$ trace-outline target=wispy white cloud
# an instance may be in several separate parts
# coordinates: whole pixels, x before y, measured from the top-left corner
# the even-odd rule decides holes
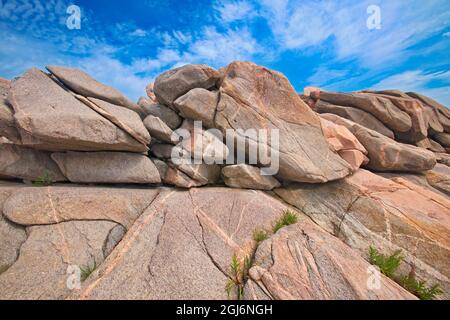
[[[222,0],[216,2],[213,7],[217,11],[219,15],[219,19],[224,23],[229,23],[242,20],[249,20],[256,16],[257,14],[256,10],[252,3],[248,1],[242,0]]]
[[[390,63],[396,62],[410,54],[408,48],[432,35],[437,33],[450,25],[450,15],[449,4],[447,0],[411,1],[391,1],[385,0],[377,1],[381,9],[382,25],[381,30],[369,30],[366,25],[367,17],[367,8],[374,1],[366,0],[356,2],[346,0],[337,2],[325,1],[298,1],[276,0],[262,0],[263,8],[262,12],[281,47],[280,50],[320,50],[325,45],[329,52],[331,43],[334,48],[336,60],[355,59],[367,67],[376,68],[388,67]]]

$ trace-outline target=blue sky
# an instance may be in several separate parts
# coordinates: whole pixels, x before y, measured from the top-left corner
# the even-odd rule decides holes
[[[224,66],[234,60],[249,60],[284,73],[300,93],[305,86],[312,85],[335,91],[350,91],[366,89],[396,88],[407,91],[418,91],[428,95],[450,107],[450,0],[353,0],[331,1],[307,0],[302,1],[272,0],[253,1],[249,0],[190,0],[176,1],[130,0],[124,1],[102,0],[0,0],[0,76],[11,79],[33,66],[41,68],[49,64],[80,67],[101,81],[119,89],[134,100],[145,94],[144,87],[161,72],[188,63],[205,63],[217,68]],[[66,25],[67,9],[73,3],[81,8],[81,29],[69,30]],[[368,5],[377,5],[381,10],[381,29],[368,29],[366,22],[369,17],[367,11]]]

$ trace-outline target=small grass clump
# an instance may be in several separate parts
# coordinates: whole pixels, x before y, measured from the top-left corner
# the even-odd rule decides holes
[[[437,283],[431,287],[427,287],[427,283],[424,281],[417,280],[414,275],[409,275],[403,278],[402,277],[400,284],[407,290],[418,297],[419,299],[424,300],[432,300],[443,293],[443,291]]]
[[[375,248],[371,246],[369,249],[369,262],[373,265],[378,266],[381,272],[389,278],[393,278],[395,272],[396,272],[404,258],[401,254],[401,250],[397,250],[392,255],[388,257],[382,254]]]
[[[269,234],[266,230],[260,229],[256,229],[253,234],[253,240],[258,243],[259,243],[269,238]]]
[[[32,181],[32,184],[35,186],[49,186],[53,184],[54,182],[52,177],[47,170],[42,175],[36,178],[36,180]]]
[[[369,261],[371,264],[379,267],[381,273],[395,281],[407,290],[422,300],[432,300],[443,293],[443,291],[437,283],[431,287],[428,287],[425,281],[416,280],[414,269],[414,265],[408,276],[398,277],[395,274],[404,258],[401,254],[402,250],[398,250],[389,256],[382,255],[378,250],[371,246],[369,249]]]
[[[89,264],[85,266],[80,267],[81,275],[80,274],[81,282],[84,282],[95,270],[97,267],[95,259],[94,262],[92,265],[92,266]]]
[[[298,218],[297,214],[292,211],[288,209],[284,211],[282,216],[276,221],[275,222],[273,226],[273,230],[272,230],[274,234],[280,230],[281,228],[294,224],[298,222]]]
[[[248,272],[252,265],[252,259],[248,256],[245,257],[243,264],[243,267],[236,255],[233,255],[232,260],[230,264],[230,270],[232,274],[232,278],[228,280],[227,285],[226,283],[225,290],[230,299],[233,290],[235,290],[238,300],[242,300],[244,296],[244,288],[245,282],[248,277]]]

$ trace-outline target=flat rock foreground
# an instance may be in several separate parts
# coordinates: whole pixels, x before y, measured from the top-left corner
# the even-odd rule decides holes
[[[308,87],[299,95],[282,74],[248,62],[235,62],[217,71],[205,65],[189,65],[163,73],[147,89],[147,96],[134,103],[118,91],[101,83],[78,69],[54,66],[47,67],[48,73],[33,68],[11,81],[0,79],[0,299],[425,299],[449,299],[450,292],[450,110],[425,95],[394,90],[334,93]],[[262,174],[276,161],[251,152],[254,148],[277,156],[275,175]],[[174,154],[183,154],[198,161],[176,161]],[[236,154],[245,154],[233,163],[225,161]],[[268,131],[270,137],[250,133]]]

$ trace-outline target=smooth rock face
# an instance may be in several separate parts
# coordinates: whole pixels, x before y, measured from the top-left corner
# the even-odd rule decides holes
[[[139,215],[149,206],[151,202],[159,193],[159,189],[123,188],[93,187],[72,185],[68,186],[61,186],[44,187],[27,187],[16,191],[4,202],[3,211],[6,218],[19,225],[27,226],[52,224],[77,220],[99,220],[111,221],[120,224],[128,229]]]
[[[332,114],[321,114],[322,117],[335,123],[344,126],[351,131],[368,152],[369,163],[365,167],[379,171],[398,171],[419,172],[432,169],[436,163],[436,158],[433,153],[427,150],[409,145],[399,143],[375,131],[366,128],[348,120]]]
[[[321,227],[338,237],[351,247],[359,250],[362,256],[367,257],[369,246],[377,247],[386,254],[390,254],[398,249],[402,249],[406,264],[414,265],[417,276],[421,279],[427,280],[430,284],[438,282],[448,295],[450,287],[450,270],[448,262],[450,258],[450,202],[448,198],[442,197],[402,178],[386,179],[364,170],[359,170],[351,177],[322,186],[310,185],[298,185],[280,189],[275,189],[276,194],[289,203],[300,209]],[[402,271],[406,276],[411,269],[406,265]]]
[[[71,298],[80,299],[228,299],[224,287],[231,274],[229,267],[233,254],[244,257],[253,251],[254,243],[251,237],[255,228],[270,228],[271,224],[286,208],[283,203],[260,192],[218,188],[201,188],[188,191],[179,191],[169,190],[161,193],[148,209],[140,217],[111,254],[83,285],[81,292],[72,294]]]
[[[324,101],[319,100],[315,105],[314,110],[319,113],[330,113],[335,114],[359,124],[367,128],[371,129],[380,133],[394,140],[394,135],[393,131],[389,129],[379,120],[371,114],[367,112],[353,107],[333,105]]]
[[[219,72],[205,65],[186,65],[182,67],[170,70],[158,76],[154,84],[154,92],[159,102],[172,107],[173,102],[178,98],[185,94],[192,89],[199,88],[209,89],[214,87],[220,76]]]
[[[15,145],[9,144],[0,144],[0,176],[6,177],[23,179],[33,181],[41,177],[49,178],[54,182],[67,180],[54,161],[50,158],[50,153],[42,151],[30,149]]]
[[[163,105],[157,104],[147,104],[149,105],[144,105],[143,108],[147,115],[151,115],[160,118],[169,128],[173,130],[177,129],[181,125],[182,121],[181,117],[174,111],[171,109]]]
[[[417,298],[390,279],[379,273],[380,289],[369,289],[367,284],[369,277],[368,271],[369,265],[358,253],[334,237],[313,224],[307,221],[284,228],[276,234],[261,244],[256,252],[254,265],[249,272],[251,280],[246,284],[245,299],[264,299],[267,295],[270,299],[279,300],[416,300]]]
[[[71,182],[78,183],[132,183],[143,184],[160,183],[161,181],[158,171],[150,159],[144,155],[129,153],[113,152],[97,152],[87,153],[69,152],[67,153],[56,153],[52,154],[52,158],[58,165],[63,173]]]
[[[220,97],[215,120],[215,124],[224,134],[227,129],[240,129],[244,130],[253,129],[279,129],[280,140],[279,145],[279,160],[280,166],[278,175],[285,180],[320,183],[343,178],[351,172],[350,166],[334,152],[330,148],[323,135],[318,116],[301,100],[287,79],[281,74],[248,62],[234,62],[227,67],[220,89]],[[248,139],[241,132],[241,138]],[[257,143],[262,143],[260,136]],[[270,144],[270,138],[266,140]]]
[[[280,187],[280,183],[272,176],[263,176],[260,172],[260,168],[244,164],[237,165],[227,166],[222,169],[222,176],[223,176],[225,185],[234,188],[252,189],[259,190],[271,190],[275,188]]]
[[[185,118],[193,120],[202,121],[203,126],[207,128],[214,128],[214,119],[218,101],[218,92],[212,92],[205,89],[200,88],[196,88],[191,90],[186,94],[178,98],[174,103],[175,107],[179,110],[181,115]]]
[[[22,226],[15,225],[5,218],[2,213],[3,205],[6,200],[13,192],[23,187],[23,184],[9,183],[4,183],[0,183],[0,258],[0,274],[6,271],[17,259],[20,248],[27,238],[25,230]]]
[[[47,66],[46,68],[60,81],[71,90],[86,97],[90,97],[100,99],[116,105],[122,106],[132,110],[142,116],[144,116],[142,109],[123,95],[117,90],[109,86],[102,84],[80,69],[55,66]]]
[[[91,103],[87,103],[91,106],[95,106],[94,109],[120,128],[126,132],[135,139],[141,143],[145,146],[149,144],[151,140],[151,138],[142,121],[138,114],[132,111],[110,103],[98,99],[92,98],[88,98]]]
[[[162,142],[170,143],[174,143],[179,142],[177,138],[172,137],[173,132],[160,118],[153,116],[150,115],[145,118],[144,123],[145,126],[152,136]]]
[[[35,226],[27,229],[28,237],[21,248],[18,260],[5,272],[0,275],[0,299],[9,300],[63,299],[72,292],[67,285],[70,275],[67,271],[70,266],[86,267],[101,264],[105,258],[103,254],[103,245],[109,233],[117,224],[107,221],[75,221],[46,226]]]
[[[355,107],[370,113],[391,129],[397,132],[406,132],[412,128],[412,122],[410,116],[405,112],[401,110],[390,101],[390,100],[383,97],[362,93],[336,93],[321,91],[320,94],[320,99],[336,105]]]
[[[125,132],[78,100],[71,94],[62,88],[47,75],[36,69],[30,69],[21,77],[12,81],[8,99],[15,111],[14,117],[21,136],[23,144],[46,150],[76,150],[83,151],[100,150],[144,152],[148,149]]]

